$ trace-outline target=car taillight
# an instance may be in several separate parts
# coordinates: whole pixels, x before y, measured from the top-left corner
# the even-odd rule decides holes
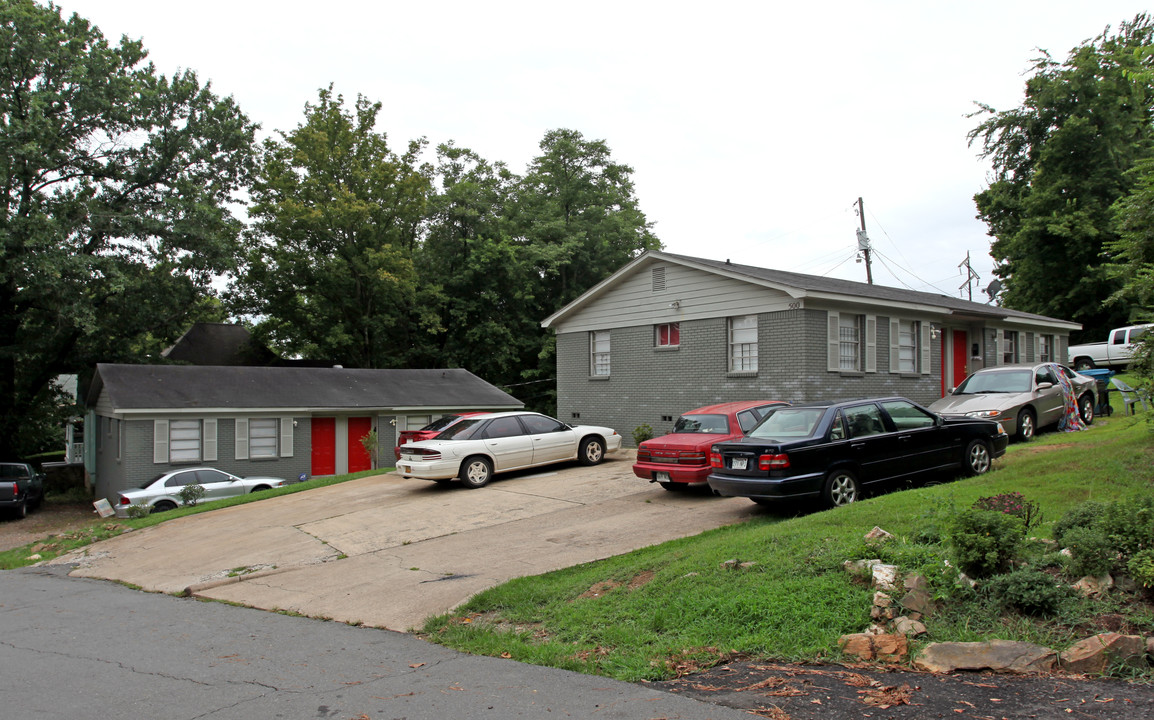
[[[131,505],[132,503],[127,497],[121,496],[119,502],[120,505]]]
[[[401,451],[404,454],[421,456],[422,459],[427,460],[440,460],[442,456],[440,451],[426,448],[403,447]]]
[[[678,464],[684,464],[699,465],[706,463],[706,454],[703,452],[679,452]]]
[[[766,454],[759,457],[759,469],[763,470],[784,469],[790,467],[789,459],[787,454]]]
[[[643,447],[639,447],[637,453],[637,459],[639,462],[643,461],[647,461],[651,460],[651,454],[648,449]]]
[[[723,461],[720,451],[717,447],[712,447],[709,456],[709,463],[712,468],[724,468]]]

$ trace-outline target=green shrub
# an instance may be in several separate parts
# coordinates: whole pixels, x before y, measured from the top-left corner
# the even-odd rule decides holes
[[[1022,521],[1018,517],[1000,512],[970,508],[956,515],[948,531],[948,540],[953,558],[958,568],[972,577],[985,577],[1005,570],[1023,540],[1025,529]]]
[[[1062,547],[1066,546],[1066,535],[1072,528],[1086,528],[1094,526],[1106,513],[1108,509],[1108,503],[1089,501],[1071,508],[1054,524],[1052,531],[1053,539]]]
[[[641,443],[654,437],[654,430],[648,423],[637,426],[632,432],[632,434],[635,444],[639,446]]]
[[[188,506],[194,506],[205,496],[205,489],[200,484],[191,484],[182,486],[178,494],[183,505]]]
[[[1068,590],[1049,575],[1036,569],[1021,569],[991,578],[984,584],[983,589],[989,597],[1005,606],[1028,615],[1045,617],[1055,615],[1063,602],[1070,595]]]
[[[126,511],[128,518],[132,519],[145,517],[151,513],[151,506],[136,504],[132,504],[127,507]]]
[[[1038,525],[1043,518],[1038,502],[1027,500],[1019,491],[980,498],[971,506],[976,509],[1000,512],[1014,516],[1022,520],[1026,531]]]
[[[1143,550],[1154,548],[1154,496],[1138,496],[1110,503],[1099,522],[1103,532],[1121,554],[1128,559]]]
[[[1133,580],[1142,587],[1148,590],[1154,590],[1154,549],[1146,549],[1134,554],[1131,558],[1127,566],[1128,571]]]
[[[1077,577],[1088,575],[1101,576],[1111,572],[1115,567],[1119,554],[1110,540],[1101,530],[1099,526],[1090,527],[1074,527],[1065,532],[1065,545],[1071,552],[1069,567],[1071,574]]]

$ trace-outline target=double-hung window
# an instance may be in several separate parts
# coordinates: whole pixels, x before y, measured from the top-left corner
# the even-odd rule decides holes
[[[610,373],[610,331],[591,331],[590,336],[590,347],[591,359],[590,363],[591,375],[597,377],[608,377]]]
[[[189,463],[201,461],[201,441],[202,437],[200,420],[172,420],[168,423],[169,437],[169,463]]]
[[[899,329],[897,346],[898,354],[897,371],[903,373],[917,373],[919,323],[915,321],[899,320],[898,325]]]
[[[273,458],[277,457],[278,422],[276,418],[251,418],[249,422],[249,459]]]
[[[739,316],[729,319],[729,372],[756,372],[758,368],[758,319],[756,315]]]
[[[1003,364],[1014,364],[1019,362],[1018,331],[1003,330],[1003,346],[1002,348],[1003,356],[1002,360]]]
[[[1050,362],[1054,360],[1053,354],[1054,340],[1053,335],[1049,334],[1041,334],[1037,336],[1037,341],[1036,362]]]
[[[680,336],[679,323],[658,324],[655,329],[655,343],[657,347],[676,347],[680,345]]]
[[[861,371],[861,324],[859,315],[851,314],[840,314],[839,319],[838,333],[839,351],[839,370]]]

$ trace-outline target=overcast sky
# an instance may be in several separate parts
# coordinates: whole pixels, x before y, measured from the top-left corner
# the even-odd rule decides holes
[[[865,265],[855,263],[858,196],[864,199],[866,227],[875,249],[874,282],[958,296],[967,250],[984,288],[993,278],[988,238],[971,199],[986,183],[989,167],[966,142],[975,100],[1004,110],[1021,104],[1026,74],[1041,47],[1062,61],[1072,47],[1145,10],[1144,3],[1115,0],[972,0],[966,3],[896,2],[757,3],[749,2],[422,2],[218,0],[178,3],[153,0],[60,0],[58,6],[88,18],[111,39],[141,38],[161,73],[191,68],[220,95],[231,95],[265,134],[297,127],[305,106],[328,84],[351,101],[358,93],[383,104],[378,126],[398,151],[411,139],[426,137],[432,147],[450,139],[522,174],[547,130],[566,127],[607,142],[616,161],[632,166],[640,205],[669,252],[864,281]]]

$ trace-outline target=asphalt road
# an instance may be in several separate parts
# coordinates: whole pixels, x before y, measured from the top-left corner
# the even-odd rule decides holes
[[[133,590],[111,582],[66,577],[67,567],[14,569],[0,574],[0,717],[18,719],[117,720],[323,718],[354,720],[484,718],[556,718],[749,719],[747,713],[636,685],[495,658],[467,656],[404,634]]]

